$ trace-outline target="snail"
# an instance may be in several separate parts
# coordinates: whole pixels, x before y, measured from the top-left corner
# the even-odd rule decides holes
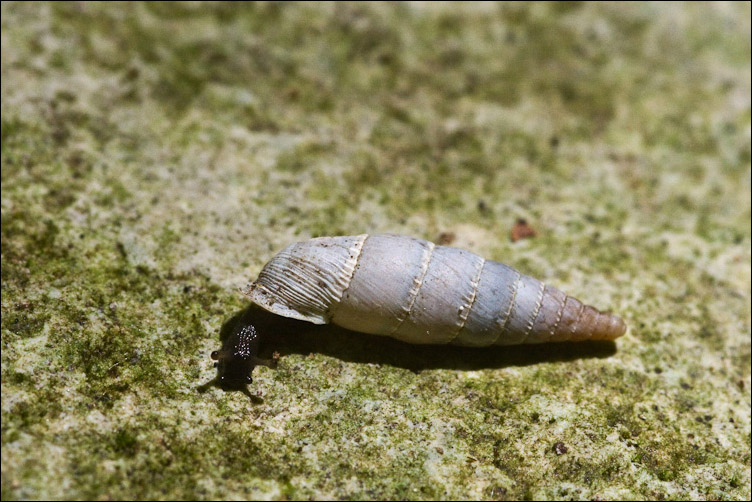
[[[626,325],[620,317],[584,304],[556,289],[499,262],[484,259],[468,251],[402,235],[385,234],[321,237],[291,244],[271,259],[263,268],[256,281],[242,291],[256,305],[277,315],[318,324],[332,323],[349,330],[390,337],[413,344],[452,344],[475,347],[583,340],[613,340],[626,333]],[[271,361],[260,360],[255,355],[258,339],[254,326],[243,326],[229,337],[222,350],[213,352],[212,358],[218,361],[220,381],[226,384],[239,385],[251,382],[250,372],[256,364],[275,365],[278,355]]]

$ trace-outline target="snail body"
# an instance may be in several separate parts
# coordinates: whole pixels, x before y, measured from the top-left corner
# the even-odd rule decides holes
[[[583,340],[612,340],[624,334],[627,327],[620,317],[584,304],[556,289],[499,262],[484,259],[468,251],[401,235],[379,234],[317,238],[291,244],[271,259],[244,292],[255,304],[278,315],[319,324],[331,323],[355,331],[392,337],[413,344],[451,344],[480,347],[484,346]]]

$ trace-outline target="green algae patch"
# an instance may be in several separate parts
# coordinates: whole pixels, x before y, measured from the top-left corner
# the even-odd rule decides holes
[[[750,498],[750,245],[750,4],[604,4],[571,2],[478,4],[365,3],[2,3],[2,286],[1,357],[2,499],[57,498],[432,499],[689,499],[742,500]],[[423,346],[302,323],[273,323],[261,356],[282,353],[278,369],[256,368],[248,393],[219,389],[210,357],[230,328],[253,314],[239,291],[275,253],[291,242],[316,235],[400,232],[450,244],[507,263],[598,307],[623,315],[630,331],[614,344],[568,344],[481,349]],[[512,242],[508,234],[518,217],[528,220],[537,237]]]

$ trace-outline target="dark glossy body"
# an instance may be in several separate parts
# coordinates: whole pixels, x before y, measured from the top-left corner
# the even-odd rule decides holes
[[[251,372],[256,365],[263,364],[268,365],[268,361],[260,360],[257,356],[259,348],[259,339],[254,325],[244,325],[235,330],[224,342],[221,350],[212,352],[211,358],[218,362],[214,364],[218,370],[218,383],[224,387],[237,388],[242,387],[252,382]]]

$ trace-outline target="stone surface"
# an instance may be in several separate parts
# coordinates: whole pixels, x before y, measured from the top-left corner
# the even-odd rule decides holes
[[[127,498],[608,499],[746,499],[750,494],[750,3],[690,4],[399,4],[13,3],[2,2],[2,498]],[[341,330],[294,325],[265,348],[282,352],[279,369],[256,368],[250,396],[206,385],[214,376],[209,353],[220,345],[220,329],[248,305],[237,290],[257,274],[264,262],[290,242],[312,236],[392,232],[445,241],[514,266],[594,305],[623,314],[631,330],[613,346],[569,344],[487,350],[411,346]],[[538,232],[534,238],[511,242],[510,231],[520,217]]]

